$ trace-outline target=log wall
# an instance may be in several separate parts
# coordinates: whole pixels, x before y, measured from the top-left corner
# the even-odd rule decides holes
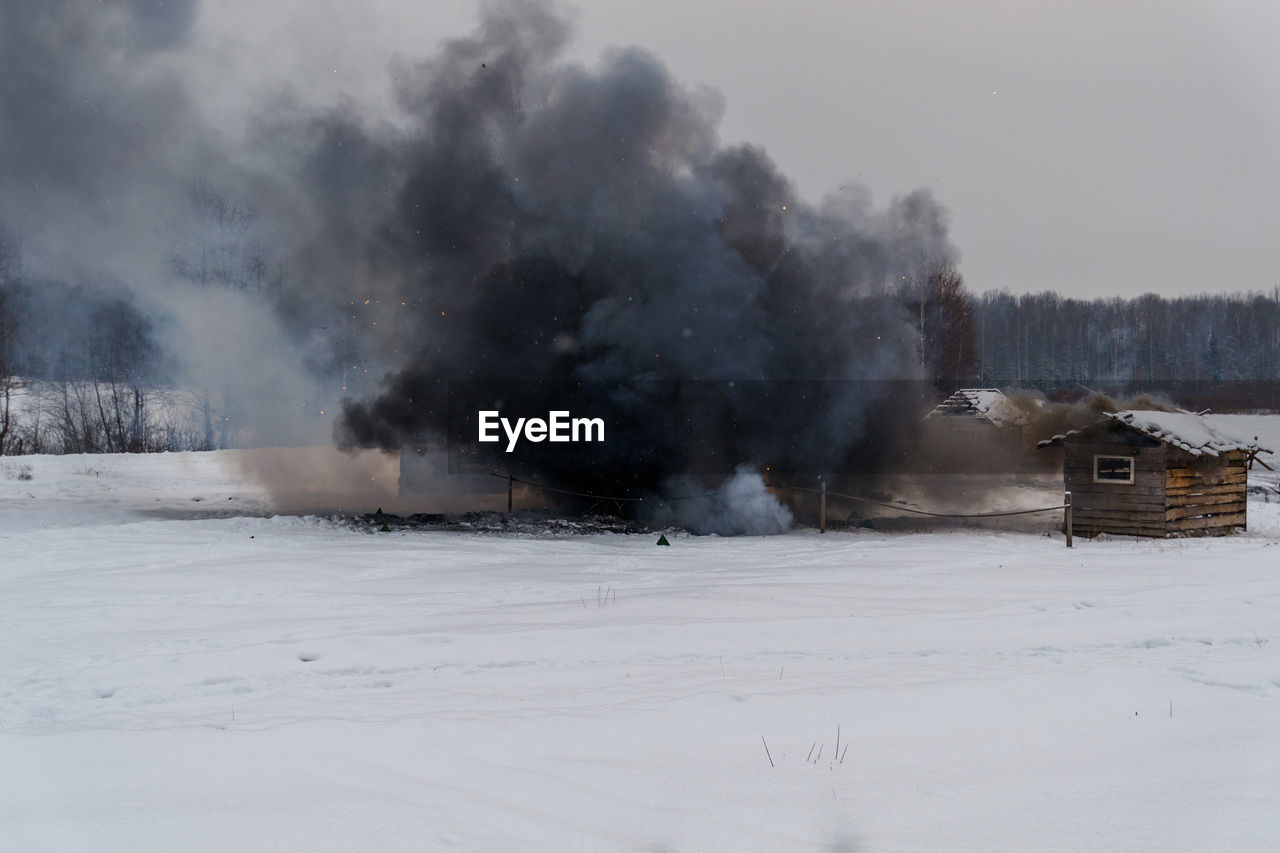
[[[1186,535],[1221,535],[1246,525],[1246,458],[1242,450],[1215,457],[1195,456],[1128,430],[1121,432],[1114,428],[1085,432],[1066,442],[1064,450],[1064,484],[1073,496],[1074,531],[1085,537],[1102,533],[1159,537]],[[1098,455],[1134,457],[1134,483],[1094,482],[1094,457]]]
[[[1166,535],[1188,534],[1207,535],[1230,533],[1235,527],[1246,527],[1246,498],[1247,476],[1244,451],[1237,451],[1217,457],[1196,457],[1171,447],[1166,456]]]
[[[1106,436],[1100,441],[1070,441],[1065,445],[1064,464],[1064,487],[1072,493],[1074,531],[1084,537],[1104,533],[1161,537],[1166,535],[1166,475],[1165,446],[1159,442],[1125,443],[1117,437]],[[1094,455],[1134,456],[1134,483],[1094,482]]]

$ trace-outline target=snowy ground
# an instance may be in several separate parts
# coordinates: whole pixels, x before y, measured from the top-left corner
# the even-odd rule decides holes
[[[410,531],[380,534],[315,517],[267,517],[273,497],[243,478],[243,459],[223,454],[0,459],[0,849],[5,851],[344,850],[929,851],[1276,851],[1280,841],[1280,503],[1251,500],[1249,532],[1220,539],[1080,541],[1069,551],[1058,535],[965,529],[919,534],[866,531],[736,539],[677,537],[660,549],[649,535],[519,536]]]

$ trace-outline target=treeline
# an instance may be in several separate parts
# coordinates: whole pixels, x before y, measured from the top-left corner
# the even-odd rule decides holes
[[[78,283],[26,275],[22,243],[15,230],[0,221],[0,454],[137,452],[221,449],[235,445],[243,406],[231,384],[204,376],[179,375],[177,323],[159,306],[125,283],[94,281]],[[236,291],[265,298],[270,311],[280,291],[282,272],[259,240],[257,214],[205,185],[195,185],[169,223],[173,247],[163,263],[175,284],[201,289]]]
[[[973,300],[976,362],[974,376],[984,380],[1005,379],[1027,388],[1061,387],[1071,383],[1103,385],[1130,382],[1227,382],[1280,380],[1280,290],[1267,294],[1201,295],[1168,298],[1150,294],[1133,299],[1072,299],[1049,293],[1015,296],[1005,292],[988,292]]]
[[[1166,297],[1150,294],[1134,298],[1073,299],[1053,293],[1014,295],[1000,290],[972,295],[954,267],[938,266],[917,280],[906,280],[896,289],[896,298],[918,332],[917,352],[923,377],[933,381],[940,393],[971,385],[1051,391],[1085,387],[1116,392],[1186,389],[1199,400],[1215,385],[1231,389],[1231,396],[1214,401],[1235,408],[1249,406],[1257,388],[1270,389],[1264,398],[1252,402],[1256,407],[1276,406],[1275,394],[1280,385],[1280,292]]]
[[[167,381],[154,316],[140,308],[132,291],[122,285],[84,286],[53,280],[30,281],[21,279],[0,282],[0,362],[12,373],[30,380],[63,381],[110,381],[135,384],[157,384]]]

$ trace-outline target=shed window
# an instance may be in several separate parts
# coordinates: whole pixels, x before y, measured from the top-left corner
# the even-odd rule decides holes
[[[1094,482],[1132,483],[1134,479],[1134,457],[1128,456],[1113,456],[1095,455],[1094,460]]]

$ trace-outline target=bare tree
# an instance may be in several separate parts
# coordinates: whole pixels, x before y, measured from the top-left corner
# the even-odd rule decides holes
[[[977,366],[977,332],[975,303],[965,286],[963,277],[951,263],[934,263],[921,273],[905,280],[899,289],[899,300],[910,309],[917,325],[920,364],[924,376],[940,386],[946,386],[974,377]]]
[[[0,456],[10,452],[10,442],[15,430],[13,403],[20,382],[13,372],[11,355],[14,335],[14,323],[12,314],[8,309],[7,294],[3,287],[5,279],[4,274],[7,255],[2,244],[0,247]]]
[[[956,381],[974,376],[977,361],[974,301],[966,289],[963,277],[952,264],[944,264],[931,270],[929,279],[937,309],[934,375],[936,379],[952,378]]]
[[[264,249],[255,236],[258,213],[251,208],[238,205],[225,194],[206,184],[199,184],[189,192],[187,210],[175,222],[176,247],[169,260],[173,270],[182,279],[206,286],[215,286],[243,290],[261,290],[267,277],[269,268]]]
[[[7,228],[0,224],[0,286],[8,280],[15,262],[16,245]]]
[[[22,446],[21,439],[17,437],[16,418],[13,406],[15,397],[20,387],[18,379],[12,375],[0,363],[0,456],[16,452],[21,454]]]
[[[282,278],[280,267],[271,261],[264,245],[258,238],[258,213],[250,207],[241,205],[225,193],[202,183],[190,191],[186,211],[178,219],[175,231],[175,250],[170,260],[173,271],[179,278],[203,287],[233,289],[271,297],[279,291]],[[210,450],[226,448],[231,441],[235,425],[236,396],[230,387],[210,387],[210,383],[197,379],[196,405],[201,417],[203,438],[199,449]]]

